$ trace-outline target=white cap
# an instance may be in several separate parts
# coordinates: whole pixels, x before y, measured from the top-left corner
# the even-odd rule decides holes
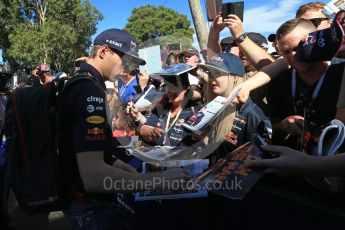
[[[63,72],[58,72],[55,76],[56,79],[60,79],[64,77],[67,77],[67,74]]]
[[[109,89],[115,89],[115,87],[114,82],[109,81],[105,81],[106,88]]]

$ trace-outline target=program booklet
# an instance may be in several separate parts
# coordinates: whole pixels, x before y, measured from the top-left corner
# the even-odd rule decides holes
[[[201,135],[206,128],[222,113],[227,106],[231,106],[230,104],[237,95],[241,89],[242,88],[237,88],[237,89],[231,92],[230,96],[226,98],[221,96],[218,96],[206,105],[200,110],[185,121],[181,126],[187,130],[198,135]]]
[[[328,3],[327,3],[322,11],[328,18],[332,20],[334,19],[336,15],[339,10],[345,10],[345,0],[333,0]]]
[[[135,193],[135,201],[159,200],[174,199],[190,198],[203,197],[207,197],[208,193],[207,190],[200,188],[194,188],[191,183],[186,182],[186,184],[180,189],[169,189],[169,188],[157,190],[145,191]],[[202,173],[207,169],[209,163],[209,159],[195,159],[197,160],[179,161],[174,161],[174,166],[178,167],[182,167],[188,171],[192,177],[196,177]],[[167,170],[172,167],[167,167],[157,166],[143,161],[143,173],[150,172],[155,172]]]
[[[197,184],[208,189],[208,191],[231,199],[235,199],[242,200],[262,176],[265,170],[261,169],[255,169],[245,168],[244,165],[247,160],[255,160],[262,159],[262,153],[260,149],[254,144],[248,142],[235,150],[224,157],[218,160],[210,169],[196,178]]]
[[[188,151],[194,151],[192,148],[179,146],[150,146],[142,145],[136,148],[133,148],[132,153],[134,156],[146,162],[163,162],[168,159],[179,154],[185,153]]]
[[[135,106],[139,111],[140,112],[152,110],[156,104],[158,102],[161,100],[165,93],[163,92],[157,92],[154,86],[154,85],[151,84],[147,90],[140,96],[139,97],[134,104]]]

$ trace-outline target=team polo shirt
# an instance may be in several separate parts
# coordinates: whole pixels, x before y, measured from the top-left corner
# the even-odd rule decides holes
[[[109,159],[112,155],[112,132],[107,117],[107,105],[104,80],[98,71],[93,67],[85,63],[81,67],[80,72],[86,72],[93,76],[93,81],[85,80],[81,80],[69,87],[62,93],[58,121],[60,158],[62,169],[62,182],[66,193],[80,177],[76,158],[76,154],[89,151],[104,151],[105,161],[110,163]],[[81,185],[79,190],[83,190]]]

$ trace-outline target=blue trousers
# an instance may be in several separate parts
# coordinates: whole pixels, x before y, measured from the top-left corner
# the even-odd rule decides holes
[[[73,229],[94,230],[124,229],[124,222],[123,224],[124,216],[124,212],[123,208],[119,207],[115,202],[97,199],[95,198],[91,198],[84,202],[72,202],[66,210],[64,210],[64,213],[69,220],[73,228]]]

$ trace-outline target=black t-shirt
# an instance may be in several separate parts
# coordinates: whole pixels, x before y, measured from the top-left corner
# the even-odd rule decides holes
[[[308,107],[308,122],[312,123],[316,126],[321,127],[335,118],[336,110],[336,105],[340,89],[344,67],[344,63],[340,63],[338,64],[330,65],[326,73],[322,84],[318,94],[311,105],[312,99],[312,95],[317,84],[317,81],[313,86],[309,86],[296,74],[296,92],[295,99],[293,99],[292,90],[292,69],[283,72],[268,85],[268,96],[267,98],[271,113],[271,120],[274,122],[279,122],[285,118],[292,115],[298,115],[304,117],[304,109]],[[277,144],[287,144],[291,147],[297,147],[292,144],[297,142],[297,140],[293,140],[286,142],[275,137],[275,130],[273,130],[273,141]]]
[[[89,151],[104,151],[105,161],[108,162],[107,156],[111,157],[111,153],[112,145],[111,140],[112,132],[107,117],[107,111],[104,80],[98,71],[92,66],[84,63],[81,67],[80,72],[87,72],[94,81],[84,80],[80,80],[66,89],[61,95],[58,124],[59,126],[59,146],[61,166],[61,180],[64,194],[66,195],[81,181],[76,158],[77,153]],[[75,191],[85,192],[80,182]]]

